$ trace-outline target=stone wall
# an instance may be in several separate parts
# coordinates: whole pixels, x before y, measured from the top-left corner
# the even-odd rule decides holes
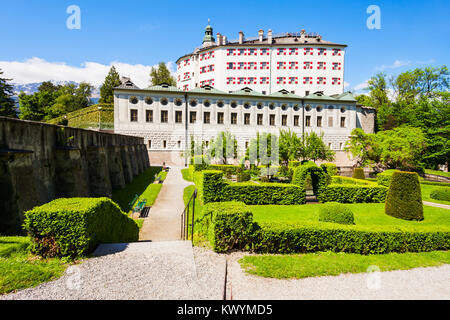
[[[37,122],[25,121],[0,117],[0,235],[20,234],[23,221],[23,212],[58,198],[65,197],[112,197],[112,189],[121,189],[136,176],[148,168],[150,164],[147,149],[142,138],[64,127]]]

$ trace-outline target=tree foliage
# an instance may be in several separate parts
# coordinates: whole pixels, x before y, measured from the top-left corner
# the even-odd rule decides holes
[[[0,68],[0,117],[1,116],[16,118],[17,114],[15,106],[15,102],[13,98],[14,94],[13,87],[10,83],[8,83],[11,79],[2,78],[1,76],[3,73]]]
[[[114,103],[114,98],[113,89],[121,84],[120,77],[119,73],[116,70],[114,66],[112,66],[108,74],[105,79],[103,84],[100,89],[100,96],[99,103]]]
[[[154,85],[159,85],[163,83],[166,83],[172,86],[176,86],[176,79],[174,78],[164,62],[160,62],[157,68],[153,67],[152,68],[150,74],[151,80],[151,84]]]

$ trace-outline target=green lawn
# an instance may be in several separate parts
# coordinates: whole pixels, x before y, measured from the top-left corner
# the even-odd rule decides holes
[[[433,202],[438,203],[450,205],[450,201],[446,201],[433,199],[430,197],[430,194],[433,190],[438,189],[442,189],[449,188],[449,186],[445,186],[431,185],[421,184],[422,200],[425,201]]]
[[[295,279],[320,276],[333,276],[346,273],[366,273],[369,266],[378,266],[380,271],[405,270],[420,267],[426,267],[437,266],[450,263],[450,251],[432,251],[434,252],[412,253],[393,253],[378,255],[364,255],[344,253],[338,253],[324,252],[304,254],[288,255],[265,255],[245,256],[239,261],[243,269],[248,273],[264,277],[283,279]]]
[[[0,294],[3,294],[18,290],[35,286],[44,282],[50,281],[63,275],[64,272],[67,267],[60,259],[48,259],[46,260],[35,257],[28,253],[29,238],[25,237],[0,237]]]
[[[197,246],[205,246],[207,241],[204,237],[204,236],[197,232],[198,228],[198,224],[194,225],[194,240],[193,244]],[[188,202],[193,194],[194,191],[196,187],[192,185],[187,187],[184,190],[183,199],[186,206]],[[201,203],[199,198],[197,197],[195,201],[195,219],[201,217],[203,209],[203,205]],[[189,209],[189,213],[190,213],[188,218],[189,228],[189,237],[191,237],[191,217],[193,205],[191,201],[191,203]]]
[[[384,213],[384,203],[374,204],[370,203],[368,204],[365,203],[361,204],[345,204],[353,211],[356,225],[342,226],[344,228],[369,230],[373,228],[396,228],[406,230],[428,231],[432,229],[435,230],[450,230],[450,210],[428,206],[424,206],[424,221],[419,222],[402,220],[389,216]],[[318,212],[321,204],[282,206],[273,205],[261,206],[252,206],[252,210],[254,215],[254,221],[262,225],[284,224],[293,225],[304,225],[313,224],[316,226],[322,226],[326,227],[329,223],[318,221]]]
[[[128,213],[131,209],[129,203],[133,200],[136,195],[141,196],[144,192],[148,198],[145,199],[152,201],[156,198],[155,193],[159,192],[161,187],[151,187],[148,191],[147,189],[151,186],[153,186],[153,182],[155,181],[155,175],[159,174],[162,170],[162,167],[150,167],[144,172],[135,178],[130,184],[126,185],[124,189],[118,190],[113,190],[112,200],[117,203],[124,212]]]
[[[441,176],[447,177],[450,178],[450,172],[445,172],[437,170],[425,169],[425,173],[430,174]]]
[[[188,168],[184,169],[181,169],[182,176],[184,180],[191,182],[193,181],[193,179],[190,174],[190,172]]]

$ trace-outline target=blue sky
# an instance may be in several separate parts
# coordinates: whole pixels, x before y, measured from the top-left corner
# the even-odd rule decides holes
[[[172,62],[201,44],[205,25],[209,17],[215,33],[219,32],[231,39],[237,38],[239,30],[249,37],[257,36],[258,29],[272,29],[274,33],[299,31],[303,29],[321,34],[325,40],[347,44],[345,80],[349,85],[346,89],[360,89],[365,81],[378,72],[382,71],[391,74],[418,67],[448,65],[450,54],[450,23],[448,17],[450,10],[450,1],[243,1],[151,1],[80,0],[62,1],[0,0],[0,68],[17,83],[54,79],[100,82],[111,63],[120,64],[119,72],[137,79],[142,86],[149,68],[161,61]],[[66,10],[69,5],[78,5],[81,10],[81,30],[69,30],[66,26],[67,15]],[[381,30],[369,30],[365,24],[370,14],[365,12],[369,5],[378,5],[381,10]]]

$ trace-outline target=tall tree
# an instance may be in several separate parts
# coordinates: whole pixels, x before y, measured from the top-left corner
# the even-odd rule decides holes
[[[164,62],[160,62],[157,68],[153,67],[152,68],[150,74],[151,80],[151,84],[154,85],[158,85],[164,83],[166,83],[172,86],[176,86],[176,81],[174,77],[171,74],[169,70]]]
[[[11,79],[2,78],[1,76],[3,73],[0,68],[0,117],[1,116],[9,117],[13,118],[17,118],[17,114],[15,106],[15,102],[13,98],[14,94],[13,87],[10,83],[8,83]]]
[[[120,77],[119,73],[116,70],[114,66],[112,66],[108,74],[105,78],[104,82],[100,89],[100,96],[99,103],[114,103],[114,100],[113,89],[121,84]]]
[[[210,142],[208,150],[208,154],[212,158],[216,158],[221,160],[225,164],[227,164],[227,159],[231,158],[236,159],[238,151],[237,148],[237,141],[234,136],[230,132],[226,131],[227,132],[220,132],[215,139]]]

